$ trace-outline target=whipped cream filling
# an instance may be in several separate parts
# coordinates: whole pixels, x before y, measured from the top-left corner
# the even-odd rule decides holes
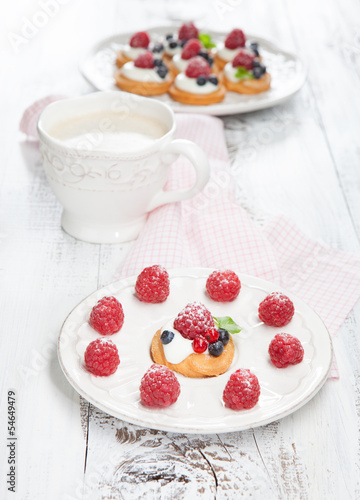
[[[180,332],[173,328],[174,318],[165,324],[161,330],[161,334],[165,330],[169,330],[174,333],[174,337],[172,341],[168,344],[163,344],[164,353],[167,361],[173,364],[177,364],[184,360],[188,356],[194,352],[192,346],[192,341],[183,337]]]
[[[186,60],[181,58],[181,54],[176,54],[175,56],[174,54],[173,61],[174,65],[180,72],[184,72],[186,70],[189,63],[189,60]]]
[[[148,50],[140,47],[134,48],[129,45],[126,45],[123,49],[123,51],[124,55],[133,60],[137,58],[140,54],[145,52]]]
[[[219,89],[219,85],[215,85],[207,80],[205,84],[201,86],[196,83],[196,78],[191,78],[187,77],[184,73],[181,73],[175,77],[175,86],[180,90],[191,93],[196,94],[202,94],[204,95],[212,93]]]
[[[217,55],[222,59],[226,61],[232,61],[241,48],[241,47],[234,49],[230,49],[226,48],[223,42],[218,43],[217,51]]]
[[[165,81],[168,81],[170,77],[168,72],[165,78],[161,78],[157,72],[154,68],[139,68],[135,66],[133,60],[123,65],[121,69],[121,74],[125,77],[129,79],[142,82],[147,82],[162,83]]]
[[[226,64],[224,70],[225,77],[226,77],[228,81],[235,83],[237,83],[247,78],[238,79],[235,75],[237,72],[237,68],[235,68],[233,67],[231,62],[230,62]]]

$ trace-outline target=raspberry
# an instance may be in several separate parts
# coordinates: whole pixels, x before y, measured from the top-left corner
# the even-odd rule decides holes
[[[178,330],[184,338],[192,340],[198,335],[204,336],[206,329],[216,327],[212,316],[209,310],[200,302],[193,302],[186,305],[186,306],[177,316],[174,321],[174,328]]]
[[[202,47],[202,45],[199,40],[195,39],[191,39],[185,44],[181,54],[181,58],[185,60],[191,59],[191,58],[197,56]]]
[[[229,33],[225,40],[225,47],[229,49],[235,49],[240,48],[245,46],[246,38],[242,30],[238,29],[235,29]]]
[[[245,409],[250,409],[254,407],[258,401],[260,393],[260,387],[258,379],[255,374],[251,373],[251,371],[247,369],[239,369],[231,375],[229,380],[227,383],[223,393],[223,400],[226,407],[236,410]]]
[[[141,301],[151,303],[157,303],[164,302],[168,297],[170,289],[170,282],[168,273],[164,267],[157,265],[152,265],[154,266],[147,267],[139,274],[135,285],[135,289],[137,296]]]
[[[304,350],[301,343],[297,338],[285,333],[281,333],[276,335],[269,345],[269,353],[271,361],[276,367],[280,368],[284,368],[290,365],[290,364],[294,365],[300,363],[303,359],[304,354]]]
[[[179,396],[180,392],[180,385],[174,373],[167,367],[160,365],[153,364],[143,377],[140,386],[140,395],[142,403],[146,406],[153,407],[167,407],[175,403]]]
[[[233,58],[232,66],[235,68],[239,66],[241,66],[248,70],[250,70],[253,68],[255,57],[253,54],[248,51],[244,50],[240,50],[236,55],[234,59]]]
[[[217,328],[210,328],[208,329],[207,329],[204,335],[204,338],[210,343],[216,342],[219,338],[219,332]]]
[[[139,55],[138,55],[134,62],[134,65],[139,68],[143,68],[148,69],[154,68],[154,57],[152,52],[148,51],[147,51],[143,53]]]
[[[99,333],[103,335],[112,335],[120,330],[124,321],[124,315],[122,306],[115,297],[109,296],[111,297],[104,297],[100,300],[97,303],[92,309],[89,320],[89,324]]]
[[[271,326],[280,327],[284,326],[288,324],[292,318],[294,314],[294,306],[292,302],[288,297],[283,294],[279,292],[273,292],[266,297],[260,304],[258,310],[259,317],[266,325]]]
[[[193,38],[197,38],[199,33],[198,29],[196,27],[193,22],[187,22],[182,25],[179,30],[178,34],[178,38],[181,40],[189,40]]]
[[[221,302],[233,301],[239,294],[241,286],[240,281],[236,273],[230,270],[220,271],[218,270],[211,273],[208,278],[206,284],[206,288],[209,295],[213,300]]]
[[[148,33],[144,32],[137,32],[131,37],[129,45],[134,48],[146,48],[149,46],[150,40]]]
[[[115,372],[120,363],[117,347],[111,340],[100,338],[90,343],[87,347],[84,355],[85,365],[88,371],[98,376],[109,376]]]
[[[208,347],[208,342],[203,336],[199,335],[197,335],[194,339],[192,345],[194,352],[198,353],[202,353],[205,352]]]
[[[211,71],[209,64],[207,63],[203,57],[199,56],[194,56],[189,62],[187,68],[185,72],[186,76],[190,78],[196,78],[200,76],[208,77],[210,75]]]

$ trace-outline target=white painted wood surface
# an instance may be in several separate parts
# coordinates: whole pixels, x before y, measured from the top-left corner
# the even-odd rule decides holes
[[[39,2],[23,0],[2,9],[1,139],[0,190],[1,199],[0,298],[1,316],[0,497],[26,500],[59,499],[210,499],[264,498],[269,499],[360,499],[359,465],[360,383],[360,351],[359,340],[360,304],[354,310],[333,340],[341,379],[328,381],[318,395],[302,409],[280,421],[250,431],[214,436],[188,436],[147,430],[113,419],[80,399],[62,375],[56,356],[56,340],[62,322],[70,310],[87,294],[113,280],[116,269],[131,245],[94,245],[75,241],[58,227],[61,210],[46,181],[36,146],[26,142],[17,127],[23,110],[33,101],[47,94],[77,95],[91,90],[79,74],[77,64],[94,42],[117,32],[138,29],[169,22],[167,15],[174,2],[116,1],[55,0]],[[191,17],[191,12],[204,14],[200,22],[214,29],[229,29],[237,25],[268,38],[301,55],[309,66],[308,81],[300,93],[288,102],[273,109],[224,118],[233,172],[238,184],[238,200],[259,224],[276,213],[287,214],[308,234],[340,249],[359,253],[360,123],[360,4],[354,0],[309,1],[263,0],[210,0],[206,2],[183,2],[184,17]],[[17,470],[16,495],[7,491],[6,398],[8,389],[16,390]],[[28,36],[15,52],[9,41],[10,33]],[[51,14],[41,17],[45,3]]]

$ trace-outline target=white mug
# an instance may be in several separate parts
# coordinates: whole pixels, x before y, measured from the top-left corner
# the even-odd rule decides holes
[[[95,243],[116,243],[135,239],[145,223],[148,212],[161,205],[186,199],[194,196],[202,190],[210,176],[208,161],[203,151],[191,141],[174,139],[176,124],[174,114],[170,107],[160,101],[118,91],[95,92],[85,96],[58,101],[47,106],[38,120],[38,130],[40,149],[47,178],[55,194],[63,207],[61,225],[66,232],[78,239]],[[185,155],[193,165],[196,173],[196,181],[190,189],[177,191],[167,191],[163,189],[168,179],[170,166],[180,154]],[[158,133],[151,137],[145,134],[154,134],[154,130]]]

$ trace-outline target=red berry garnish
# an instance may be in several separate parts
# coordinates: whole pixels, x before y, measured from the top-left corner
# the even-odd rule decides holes
[[[242,30],[238,29],[233,29],[228,35],[225,40],[225,47],[229,49],[235,49],[240,48],[245,46],[246,38]]]
[[[255,58],[255,57],[251,52],[244,50],[240,50],[236,55],[232,62],[232,66],[235,68],[239,66],[241,66],[248,70],[252,70]]]
[[[150,40],[149,34],[143,31],[142,32],[138,32],[133,35],[130,40],[129,45],[134,48],[146,48],[149,46]]]
[[[213,300],[221,302],[233,301],[239,294],[241,287],[241,283],[236,273],[230,270],[226,270],[222,271],[216,270],[210,274],[207,280],[206,284],[206,288],[209,295]]]
[[[104,297],[100,300],[97,303],[92,309],[89,320],[89,324],[98,332],[103,335],[112,335],[120,330],[124,321],[124,315],[122,306],[115,297],[109,296],[111,297]]]
[[[199,56],[196,56],[189,60],[189,62],[187,68],[185,72],[186,76],[190,78],[197,78],[200,76],[208,77],[210,75],[211,71],[209,64],[207,63],[203,57]]]
[[[280,368],[284,368],[290,365],[294,365],[299,363],[303,360],[304,354],[304,350],[301,343],[297,338],[285,333],[281,333],[276,335],[269,345],[269,353],[271,361],[276,367]]]
[[[206,329],[216,327],[212,316],[209,310],[200,302],[193,302],[186,305],[186,306],[177,316],[174,321],[174,328],[180,332],[183,337],[192,340],[198,335],[204,336]]]
[[[141,401],[145,406],[152,407],[167,407],[175,403],[179,396],[180,392],[180,385],[174,373],[168,368],[164,366],[153,364],[142,378],[140,386],[140,395]]]
[[[215,328],[211,328],[207,329],[204,335],[205,339],[210,343],[216,342],[219,338],[219,333],[218,329],[214,327]]]
[[[192,343],[192,345],[194,352],[198,353],[202,353],[206,351],[208,347],[208,342],[203,336],[199,335],[195,337]]]
[[[154,68],[154,57],[152,52],[148,51],[138,55],[134,62],[134,65],[139,68],[149,69]]]
[[[202,46],[201,42],[197,39],[190,39],[184,46],[181,54],[181,58],[185,60],[191,59],[191,58],[196,56],[202,48]]]
[[[137,296],[141,301],[151,303],[157,303],[164,302],[168,296],[170,291],[170,282],[168,273],[164,267],[157,265],[152,265],[154,266],[147,267],[141,272],[137,278],[135,289]]]
[[[223,393],[223,399],[225,406],[233,410],[250,409],[254,407],[258,401],[260,393],[260,387],[258,379],[249,369],[239,369],[231,375]]]
[[[117,347],[111,340],[100,338],[90,343],[85,350],[84,359],[87,370],[98,376],[109,376],[115,372],[120,363]]]
[[[183,41],[184,40],[189,40],[193,38],[197,38],[199,33],[198,29],[196,27],[193,22],[187,22],[182,25],[179,29],[178,36],[179,40]]]
[[[259,317],[266,325],[271,326],[280,327],[284,326],[288,324],[292,318],[294,314],[294,306],[292,302],[288,297],[283,294],[279,292],[273,292],[266,297],[260,304],[258,310]]]

